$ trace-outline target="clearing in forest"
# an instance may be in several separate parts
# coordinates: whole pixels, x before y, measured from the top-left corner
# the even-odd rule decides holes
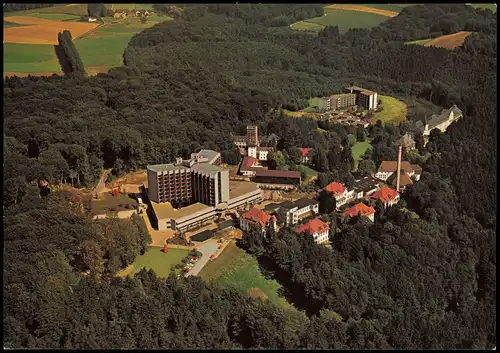
[[[336,8],[324,8],[325,14],[326,15],[297,22],[291,25],[290,27],[295,30],[300,30],[313,32],[317,32],[321,30],[326,26],[330,25],[339,27],[339,32],[344,33],[353,28],[370,28],[378,26],[381,22],[386,21],[388,17],[372,13],[356,11],[344,10]]]
[[[180,264],[182,259],[188,255],[189,251],[184,249],[169,248],[167,253],[163,253],[163,247],[156,247],[152,246],[142,255],[138,255],[131,265],[117,273],[118,277],[132,276],[139,272],[142,268],[151,269],[160,277],[167,278],[169,274],[172,265]]]
[[[437,47],[448,49],[453,49],[463,44],[465,40],[472,32],[462,31],[453,34],[441,36],[433,39],[424,44],[424,46],[428,47],[432,46]]]
[[[424,45],[432,40],[433,39],[423,39],[421,40],[417,40],[409,42],[405,43],[407,44],[422,45]]]
[[[382,102],[379,106],[383,109],[379,112],[375,112],[373,118],[369,120],[374,123],[378,120],[381,120],[383,124],[389,123],[398,124],[406,119],[407,111],[407,104],[395,98],[388,96],[378,95],[378,99]]]
[[[258,293],[260,298],[265,298],[283,308],[288,308],[292,307],[286,300],[278,294],[281,286],[276,280],[266,278],[259,269],[259,265],[256,259],[241,249],[232,241],[217,259],[209,262],[201,271],[199,275],[204,281],[213,281],[220,285],[232,287],[239,291],[241,294],[253,296]]]
[[[358,164],[361,158],[361,157],[371,145],[371,139],[367,137],[366,137],[365,141],[360,142],[356,142],[352,147],[352,154],[354,161],[354,171],[358,170],[357,169]]]
[[[391,11],[378,8],[357,5],[341,4],[334,4],[336,5],[331,5],[327,6],[327,8],[332,9],[337,9],[362,12],[374,14],[387,17],[394,17],[398,15],[398,12]]]

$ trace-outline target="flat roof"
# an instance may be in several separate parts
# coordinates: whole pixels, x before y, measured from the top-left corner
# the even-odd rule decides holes
[[[181,165],[167,164],[160,164],[156,165],[149,165],[148,164],[147,169],[152,171],[155,172],[164,172],[173,170],[188,169],[187,167]]]
[[[372,177],[371,176],[367,176],[367,177],[362,178],[355,181],[353,188],[356,192],[363,191],[368,191],[378,186],[380,182]]]
[[[211,207],[201,203],[197,203],[184,207],[180,209],[174,209],[170,202],[158,203],[151,201],[152,208],[158,220],[171,219],[179,219],[187,216],[194,213],[207,209]]]
[[[197,153],[198,156],[205,157],[210,160],[211,160],[218,156],[219,154],[219,152],[213,150],[203,149]]]
[[[222,170],[224,170],[223,169],[217,166],[207,163],[199,163],[194,165],[190,168],[193,170],[196,170],[201,172],[210,173],[218,172]]]
[[[300,199],[295,201],[294,204],[296,206],[300,208],[302,208],[313,205],[319,204],[320,203],[316,200],[308,198],[302,198]]]
[[[259,189],[257,184],[252,182],[240,181],[229,181],[229,197],[230,199],[234,199],[241,196],[251,192]]]
[[[259,177],[267,177],[288,178],[293,178],[300,179],[301,175],[301,173],[297,171],[293,171],[273,170],[256,170],[256,176]]]

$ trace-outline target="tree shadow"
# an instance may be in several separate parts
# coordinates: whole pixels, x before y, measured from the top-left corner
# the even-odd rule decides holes
[[[56,56],[58,59],[61,69],[64,73],[66,75],[70,73],[71,73],[71,64],[62,46],[60,45],[54,45],[54,49]]]

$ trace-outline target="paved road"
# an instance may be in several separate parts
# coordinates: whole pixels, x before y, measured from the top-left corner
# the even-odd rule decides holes
[[[186,276],[197,275],[207,263],[210,259],[210,256],[216,253],[218,249],[218,244],[215,240],[211,240],[202,245],[196,248],[202,253],[202,256],[195,264],[192,269],[188,272]]]

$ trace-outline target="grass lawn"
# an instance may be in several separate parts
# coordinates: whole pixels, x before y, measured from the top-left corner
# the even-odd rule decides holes
[[[300,21],[293,24],[289,26],[294,30],[299,30],[309,32],[318,32],[324,28],[325,26],[316,23],[312,23],[303,21]]]
[[[300,22],[302,22],[314,25],[309,26],[309,30],[312,30],[319,25],[322,27],[329,25],[333,26],[338,25],[340,33],[344,33],[353,28],[371,28],[377,26],[382,22],[388,19],[388,17],[375,14],[346,10],[325,8],[325,15],[323,16],[305,20]],[[292,29],[301,30],[308,30],[306,26],[309,25],[299,25],[297,22],[290,26]]]
[[[433,39],[424,39],[420,40],[417,40],[405,43],[408,44],[425,45],[427,43]]]
[[[361,158],[360,158],[366,151],[371,145],[371,139],[366,137],[365,141],[361,142],[356,142],[352,147],[352,153],[354,161],[354,169],[356,172],[358,163]]]
[[[110,212],[110,209],[115,209],[115,211],[124,210],[128,210],[123,206],[128,204],[133,206],[136,204],[136,200],[128,196],[127,194],[119,193],[117,198],[110,193],[105,193],[100,195],[100,199],[96,200],[97,199],[92,199],[92,214],[101,214],[106,212]]]
[[[168,253],[163,253],[163,247],[150,247],[145,253],[144,255],[138,255],[132,265],[116,274],[120,277],[132,276],[140,271],[142,268],[151,269],[160,277],[166,278],[169,275],[171,266],[181,263],[181,260],[187,256],[190,250],[169,248]]]
[[[318,172],[305,165],[301,165],[303,164],[299,165],[298,164],[298,168],[301,173],[304,172],[305,172],[306,176],[306,181],[308,181],[313,177],[318,175]]]
[[[378,99],[382,102],[381,106],[384,109],[380,112],[375,112],[374,116],[371,120],[374,122],[381,120],[383,124],[390,123],[398,124],[406,119],[406,113],[407,107],[405,103],[394,98],[389,96],[378,95]]]
[[[278,296],[278,290],[282,287],[277,281],[270,279],[266,279],[259,269],[258,261],[255,258],[236,246],[234,243],[230,243],[217,259],[208,263],[202,270],[199,275],[204,281],[214,281],[218,284],[224,286],[230,286],[234,288],[244,295],[247,295],[250,288],[259,288],[267,296],[268,300],[278,305],[283,308],[291,308],[292,306],[282,297]]]
[[[309,98],[308,103],[309,105],[302,111],[307,112],[313,112],[324,111],[326,108],[326,99],[318,97],[314,97],[310,99]]]

